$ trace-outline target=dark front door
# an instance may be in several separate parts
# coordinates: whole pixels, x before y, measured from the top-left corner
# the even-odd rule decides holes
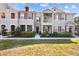
[[[69,32],[72,33],[72,27],[69,27]]]
[[[36,27],[36,33],[39,33],[39,27]]]

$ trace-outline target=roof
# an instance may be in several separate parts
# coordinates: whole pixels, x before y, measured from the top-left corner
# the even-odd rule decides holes
[[[34,13],[36,11],[18,11],[21,13]]]
[[[60,13],[71,14],[75,15],[77,13],[69,13],[62,10],[56,7],[54,7],[49,9],[43,10],[43,12],[48,11],[50,11],[54,13]]]
[[[18,12],[17,10],[13,9],[13,8],[6,4],[5,7],[1,8],[0,11],[0,12],[5,11],[8,9],[11,10]]]

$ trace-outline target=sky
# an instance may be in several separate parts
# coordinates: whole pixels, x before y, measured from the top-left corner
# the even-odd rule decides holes
[[[57,7],[62,10],[66,12],[76,13],[79,14],[79,3],[16,3],[12,4],[13,3],[9,4],[12,5],[10,6],[17,10],[24,10],[25,5],[29,6],[30,10],[33,11],[37,11],[37,12],[50,8]]]

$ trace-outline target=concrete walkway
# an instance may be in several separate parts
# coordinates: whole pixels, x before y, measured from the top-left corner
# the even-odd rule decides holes
[[[35,37],[29,38],[7,38],[3,36],[0,36],[0,40],[30,40],[34,39],[34,40],[47,39],[79,39],[79,36],[73,37],[75,38],[65,37],[40,37],[40,35],[38,34],[36,34]]]
[[[38,34],[36,34],[35,37],[36,39],[40,39],[40,35]]]

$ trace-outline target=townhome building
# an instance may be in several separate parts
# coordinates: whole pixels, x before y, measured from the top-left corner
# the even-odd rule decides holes
[[[29,11],[29,7],[25,6],[25,7],[24,11],[19,11],[15,10],[6,4],[5,6],[7,6],[5,8],[1,8],[0,11],[0,31],[4,29],[7,29],[8,33],[9,31],[13,31],[19,26],[20,27],[22,31],[34,31],[34,16],[35,12],[31,11]]]
[[[56,7],[54,7],[50,9],[43,10],[42,12],[29,11],[29,7],[27,6],[24,7],[26,8],[22,11],[19,11],[15,10],[11,7],[7,5],[5,5],[6,7],[0,9],[0,31],[2,31],[5,27],[9,33],[9,31],[13,31],[18,27],[16,26],[20,26],[21,30],[24,31],[35,31],[37,33],[43,33],[48,32],[46,33],[61,32],[70,32],[74,34],[75,33],[75,29],[74,18],[75,13],[69,13],[65,12],[62,10]]]
[[[54,7],[50,9],[47,9],[41,12],[41,33],[48,32],[48,33],[59,32],[70,32],[74,34],[75,32],[75,28],[74,17],[75,13],[69,13],[65,12],[60,9],[56,7]]]

